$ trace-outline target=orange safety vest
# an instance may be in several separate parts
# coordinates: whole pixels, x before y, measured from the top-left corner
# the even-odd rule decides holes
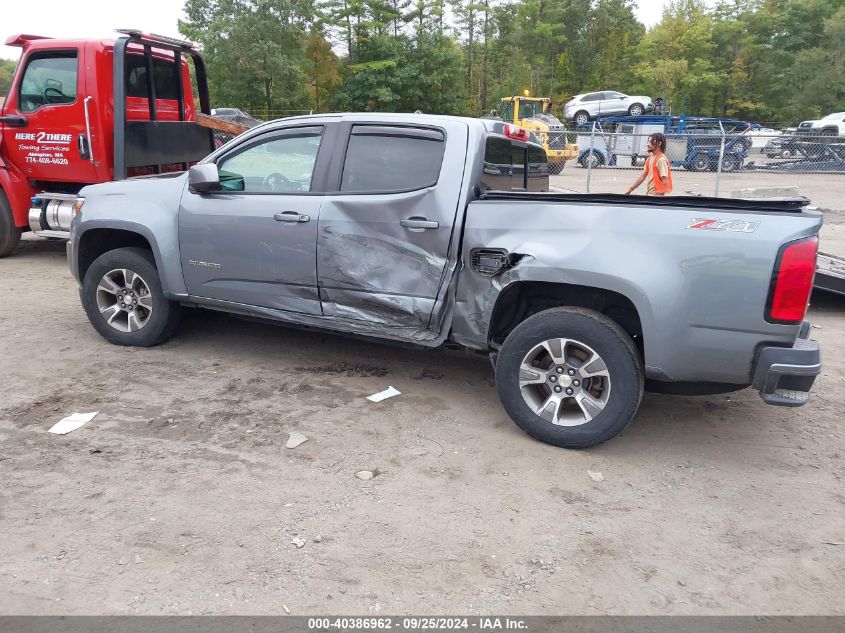
[[[653,182],[655,190],[660,194],[670,193],[673,187],[672,182],[671,163],[669,166],[667,177],[667,186],[664,186],[656,166],[658,156],[652,155],[647,160],[647,164],[646,169]],[[665,156],[665,154],[661,154],[661,156]]]

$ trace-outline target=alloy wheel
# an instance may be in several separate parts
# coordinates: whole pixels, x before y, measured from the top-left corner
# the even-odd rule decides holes
[[[103,275],[96,289],[96,300],[99,311],[104,320],[113,328],[121,332],[134,332],[143,328],[149,321],[153,312],[153,302],[149,287],[143,278],[132,270],[126,269],[114,269]]]
[[[548,422],[561,426],[578,426],[588,423],[601,413],[608,404],[611,391],[611,378],[605,362],[597,352],[582,342],[573,339],[555,338],[543,342],[533,347],[523,358],[519,372],[519,388],[526,405],[537,415]]]

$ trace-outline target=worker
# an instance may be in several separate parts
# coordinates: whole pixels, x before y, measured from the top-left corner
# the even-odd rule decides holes
[[[672,192],[672,179],[670,161],[665,155],[666,141],[664,134],[658,132],[650,134],[647,141],[647,149],[650,154],[645,163],[644,169],[633,185],[627,189],[626,194],[630,194],[647,179],[647,195],[665,195]]]

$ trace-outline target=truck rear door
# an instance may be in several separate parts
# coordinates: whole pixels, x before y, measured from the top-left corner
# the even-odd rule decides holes
[[[84,51],[81,47],[64,46],[55,49],[35,48],[25,49],[14,84],[9,92],[4,109],[5,116],[19,116],[22,126],[5,125],[3,129],[5,152],[9,161],[17,166],[32,180],[81,183],[97,182],[96,170],[90,159],[86,133]]]
[[[325,315],[380,324],[387,327],[427,329],[447,267],[449,243],[452,239],[466,159],[468,130],[466,124],[458,121],[429,126],[374,121],[346,123],[346,145],[335,166],[336,190],[327,194],[320,211],[317,251],[317,271],[322,310]]]

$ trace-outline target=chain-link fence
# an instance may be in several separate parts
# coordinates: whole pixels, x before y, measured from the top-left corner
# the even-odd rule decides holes
[[[214,141],[214,145],[215,149],[220,147],[235,137],[237,135],[221,130],[214,129],[212,130]]]
[[[742,132],[731,132],[719,127],[666,133],[666,154],[672,166],[675,193],[683,194],[690,187],[699,195],[729,196],[736,188],[761,186],[784,188],[801,184],[804,174],[845,174],[845,137],[820,134],[749,130]],[[642,170],[648,156],[647,141],[650,134],[663,129],[648,129],[646,125],[619,126],[612,132],[606,131],[598,124],[588,129],[568,132],[568,140],[578,145],[578,156],[567,162],[567,184],[559,185],[583,192],[620,192],[637,179],[631,170]]]

